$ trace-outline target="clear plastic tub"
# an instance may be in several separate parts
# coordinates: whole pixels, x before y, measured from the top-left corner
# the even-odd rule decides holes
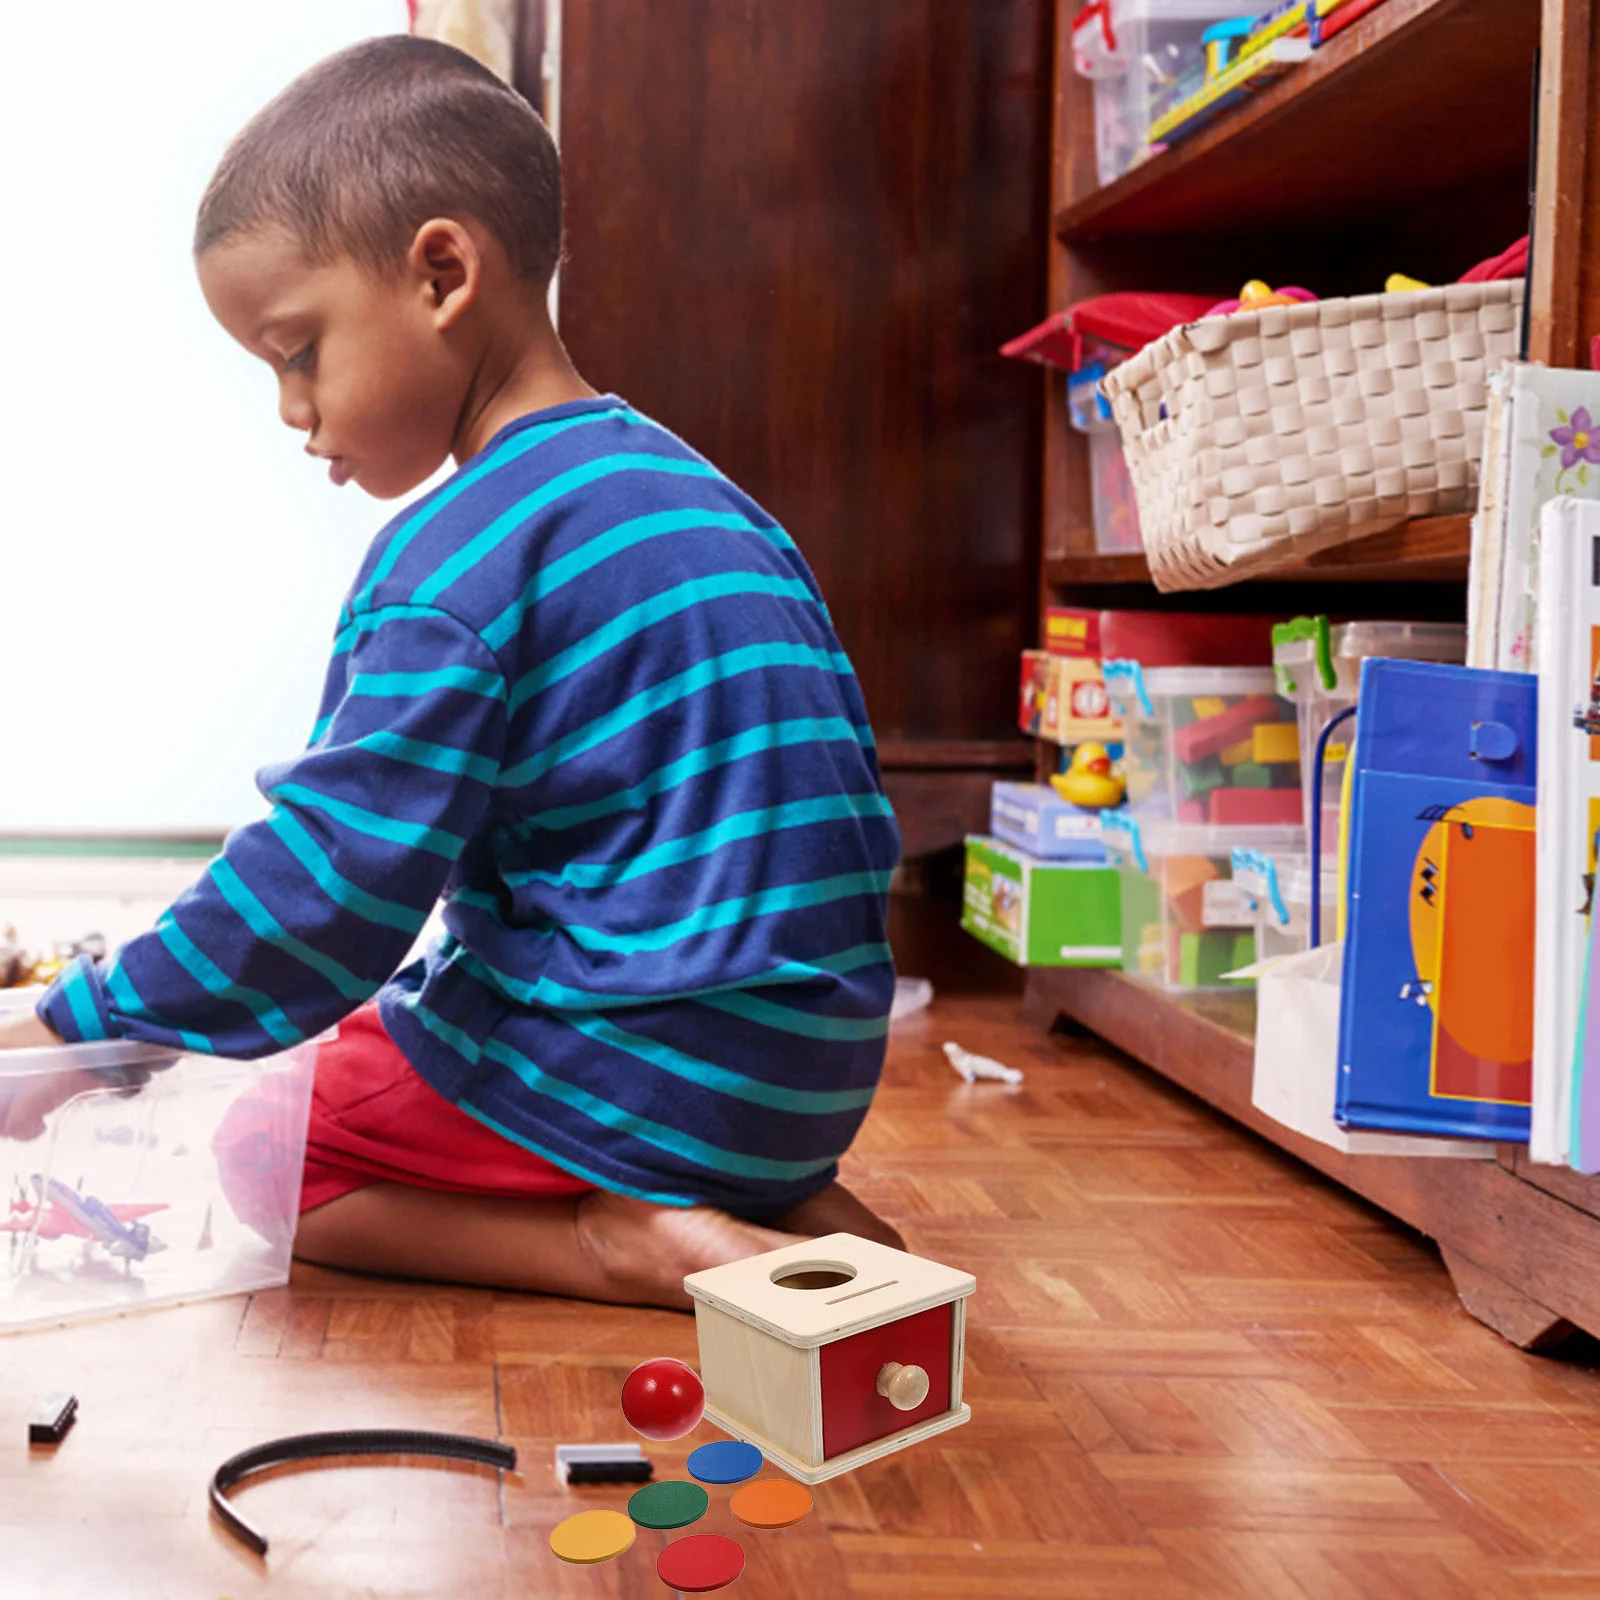
[[[1357,704],[1362,661],[1370,657],[1462,664],[1466,656],[1466,626],[1439,622],[1370,621],[1330,625],[1326,617],[1298,617],[1273,629],[1273,646],[1278,692],[1296,704],[1299,712],[1300,766],[1306,828],[1311,826],[1313,774],[1316,744],[1321,731],[1336,714]],[[1348,722],[1328,741],[1321,792],[1323,856],[1337,854],[1339,803],[1352,729]]]
[[[1217,21],[1253,16],[1264,9],[1263,0],[1110,0],[1091,17],[1080,14],[1080,26],[1074,29],[1075,57],[1080,73],[1094,79],[1096,153],[1099,183],[1110,184],[1147,155],[1149,127],[1172,106],[1200,87],[1205,72],[1201,35]]]
[[[1071,373],[1068,381],[1069,417],[1073,429],[1087,435],[1096,551],[1103,553],[1138,552],[1142,546],[1135,493],[1126,461],[1120,432],[1112,416],[1109,403],[1099,391],[1099,380],[1123,358],[1101,346],[1098,358]]]
[[[1255,933],[1241,916],[1236,925],[1219,927],[1207,920],[1208,886],[1226,880],[1232,871],[1232,851],[1239,842],[1238,830],[1161,824],[1142,826],[1132,817],[1108,814],[1103,820],[1108,855],[1119,871],[1122,916],[1123,970],[1159,988],[1177,993],[1238,987],[1223,976],[1256,960]],[[1262,846],[1287,853],[1304,849],[1303,832],[1299,829],[1257,830],[1255,837]]]
[[[1235,847],[1232,856],[1232,876],[1239,897],[1255,931],[1257,960],[1265,960],[1299,953],[1311,948],[1311,877],[1309,856],[1302,852],[1280,855],[1252,847]],[[1336,935],[1337,872],[1334,861],[1324,857],[1322,868],[1319,944],[1332,942]]]
[[[141,1088],[89,1088],[48,1113],[43,1134],[32,1140],[0,1139],[0,1183],[5,1195],[0,1244],[0,1333],[283,1285],[287,1279],[299,1205],[316,1045],[310,1044],[255,1063],[181,1054],[124,1040],[49,1049],[0,1052],[0,1101],[10,1101],[62,1070],[126,1067],[158,1068]],[[0,1017],[34,1004],[38,991],[0,992]]]
[[[1143,821],[1219,827],[1304,827],[1295,706],[1277,694],[1273,668],[1143,668],[1136,662],[1106,661],[1103,671],[1113,710],[1123,724],[1128,810]]]

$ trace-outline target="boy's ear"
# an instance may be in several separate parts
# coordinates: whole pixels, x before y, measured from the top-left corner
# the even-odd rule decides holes
[[[478,296],[482,279],[483,261],[480,249],[469,231],[454,219],[440,218],[424,222],[414,237],[408,258],[413,275],[426,296],[437,328],[444,329],[455,323]]]

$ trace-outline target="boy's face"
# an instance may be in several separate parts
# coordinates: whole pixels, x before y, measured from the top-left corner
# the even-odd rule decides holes
[[[236,342],[268,363],[278,377],[281,418],[307,435],[306,452],[329,461],[330,478],[338,485],[352,480],[377,499],[400,497],[427,479],[450,455],[468,382],[440,325],[434,283],[411,269],[379,281],[347,257],[322,266],[308,262],[297,241],[281,230],[264,228],[211,246],[197,262],[201,286],[211,311]]]

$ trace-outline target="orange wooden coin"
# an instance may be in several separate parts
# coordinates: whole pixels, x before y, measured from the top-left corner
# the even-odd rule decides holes
[[[788,1480],[764,1480],[744,1485],[733,1494],[729,1507],[737,1519],[752,1527],[771,1529],[785,1528],[801,1521],[810,1513],[813,1503],[811,1494],[804,1485]]]

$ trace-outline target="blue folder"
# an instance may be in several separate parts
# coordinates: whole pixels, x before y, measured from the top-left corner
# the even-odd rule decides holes
[[[1342,982],[1336,1119],[1346,1128],[1521,1142],[1528,1139],[1532,1044],[1534,817],[1537,746],[1535,678],[1529,675],[1371,658],[1363,664],[1355,745],[1348,874],[1349,898]]]

